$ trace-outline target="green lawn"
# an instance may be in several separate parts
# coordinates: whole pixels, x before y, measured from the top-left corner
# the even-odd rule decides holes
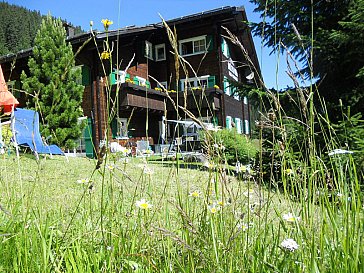
[[[346,192],[329,202],[319,194],[315,201],[291,198],[284,194],[255,185],[255,177],[248,175],[238,178],[227,174],[223,166],[203,171],[191,168],[177,168],[175,162],[147,162],[137,158],[130,159],[128,163],[106,159],[100,170],[95,170],[96,161],[82,158],[46,157],[37,162],[33,156],[22,155],[20,159],[3,155],[0,161],[0,239],[0,272],[362,272],[364,256],[362,248],[363,238],[360,231],[363,227],[362,207],[352,207],[361,204],[359,198],[351,195],[349,200]],[[291,241],[286,239],[294,239],[298,246]]]

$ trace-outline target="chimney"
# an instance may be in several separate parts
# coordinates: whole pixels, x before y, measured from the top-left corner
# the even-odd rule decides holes
[[[72,38],[74,35],[75,37],[75,28],[72,26],[66,23],[63,23],[63,25],[66,31],[67,39]]]

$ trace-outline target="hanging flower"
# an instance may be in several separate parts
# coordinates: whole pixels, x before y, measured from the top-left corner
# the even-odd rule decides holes
[[[142,200],[136,201],[136,206],[141,209],[146,210],[150,209],[153,206],[144,199],[140,199]]]
[[[281,247],[286,250],[288,250],[292,252],[298,249],[299,247],[299,246],[295,240],[291,239],[286,239],[281,243]]]
[[[106,30],[108,30],[109,26],[113,24],[113,21],[111,21],[108,19],[102,19],[101,22],[103,23],[105,31]]]
[[[100,55],[101,59],[106,60],[106,59],[110,59],[110,52],[106,51],[103,51]]]

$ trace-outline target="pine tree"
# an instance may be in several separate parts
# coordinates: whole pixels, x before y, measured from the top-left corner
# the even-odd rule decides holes
[[[75,140],[80,137],[82,130],[82,124],[78,124],[78,118],[83,115],[81,106],[83,91],[83,86],[77,83],[81,77],[80,70],[75,68],[74,54],[71,45],[66,42],[66,33],[63,27],[60,19],[54,20],[49,14],[43,21],[34,41],[33,56],[29,59],[28,64],[30,74],[28,77],[23,70],[21,77],[23,85],[23,89],[27,91],[31,98],[30,100],[31,106],[40,112],[41,118],[41,135],[46,136],[52,135],[51,142],[65,148],[73,148],[75,145]]]
[[[266,45],[276,50],[285,50],[279,45],[284,44],[303,64],[302,72],[309,78],[313,72],[313,76],[317,81],[317,85],[320,95],[324,98],[329,115],[332,121],[341,120],[341,113],[340,100],[346,108],[350,106],[354,113],[364,113],[364,96],[362,90],[364,83],[363,33],[364,26],[363,15],[363,0],[325,0],[321,1],[303,0],[249,0],[256,5],[255,11],[260,13],[264,22],[252,24],[252,29],[255,34],[262,37]]]

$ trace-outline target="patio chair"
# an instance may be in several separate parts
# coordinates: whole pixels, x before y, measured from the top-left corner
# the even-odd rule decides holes
[[[38,112],[32,110],[26,109],[16,108],[13,112],[11,120],[12,123],[13,139],[15,146],[27,147],[31,149],[35,154],[38,158],[38,154],[64,155],[63,151],[56,145],[49,145],[45,144],[40,134],[39,129],[39,116]]]

